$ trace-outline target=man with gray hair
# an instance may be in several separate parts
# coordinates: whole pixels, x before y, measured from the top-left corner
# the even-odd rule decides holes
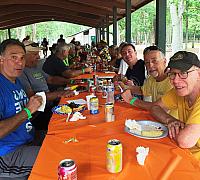
[[[122,95],[123,98],[126,102],[143,109],[149,109],[152,105],[152,103],[146,102],[142,100],[137,99],[137,97],[133,97],[132,94],[136,94],[143,95],[144,99],[145,101],[146,99],[145,98],[151,98],[147,100],[150,101],[156,101],[172,88],[172,86],[169,79],[165,73],[164,71],[165,71],[167,61],[163,52],[159,47],[155,46],[150,46],[146,48],[145,48],[143,53],[145,65],[148,73],[148,76],[143,85],[144,86],[132,86],[128,88],[130,90],[125,91]],[[176,110],[174,113],[173,111],[173,115],[176,116]],[[121,85],[123,86],[122,82]]]
[[[171,82],[174,87],[167,93],[150,109],[153,116],[159,121],[167,125],[169,132],[169,137],[175,141],[179,147],[188,149],[199,162],[200,158],[200,61],[197,55],[193,53],[185,51],[179,51],[171,57],[166,71]],[[177,107],[179,118],[176,119],[168,114],[167,110],[176,109]]]
[[[26,51],[25,60],[25,68],[24,68],[22,73],[19,78],[20,81],[23,87],[28,96],[29,97],[33,95],[38,92],[45,92],[47,100],[44,112],[38,112],[37,116],[33,119],[32,123],[36,130],[47,130],[49,121],[52,115],[52,111],[51,110],[62,96],[69,96],[73,94],[72,92],[64,90],[55,91],[50,93],[48,87],[47,83],[52,85],[63,86],[65,87],[67,82],[69,80],[63,77],[57,76],[50,76],[45,73],[41,68],[40,63],[40,58],[39,53],[41,49],[42,48],[38,47],[36,43],[29,41],[24,42],[24,43]]]
[[[52,76],[59,76],[67,78],[70,78],[75,77],[82,74],[86,73],[90,73],[92,72],[92,68],[90,67],[86,67],[88,68],[82,67],[82,69],[80,70],[72,70],[67,66],[65,65],[64,60],[65,60],[69,53],[69,45],[65,43],[61,43],[63,44],[58,44],[57,48],[56,49],[55,55],[50,56],[44,63],[43,66],[43,71]],[[52,91],[56,90],[56,89],[49,86],[49,89]]]

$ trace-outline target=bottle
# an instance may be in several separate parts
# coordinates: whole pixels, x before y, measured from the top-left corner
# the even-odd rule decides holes
[[[114,105],[114,86],[112,82],[111,84],[107,86],[107,96],[106,103],[113,103]]]

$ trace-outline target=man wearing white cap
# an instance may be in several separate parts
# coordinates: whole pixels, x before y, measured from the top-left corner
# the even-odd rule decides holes
[[[32,122],[36,129],[41,130],[47,130],[48,124],[52,114],[51,110],[52,108],[55,104],[55,100],[58,100],[61,96],[65,96],[72,95],[72,92],[63,90],[59,91],[49,92],[47,82],[50,84],[58,84],[60,83],[61,85],[65,84],[66,86],[67,79],[62,77],[52,76],[50,76],[43,71],[39,64],[40,59],[39,52],[42,49],[37,45],[39,44],[30,41],[26,41],[25,43],[24,41],[26,52],[25,58],[26,62],[23,72],[19,78],[22,84],[25,91],[28,95],[29,97],[33,95],[38,92],[46,92],[47,102],[44,112],[40,112],[40,113]]]
[[[170,138],[174,139],[181,148],[188,148],[197,159],[200,160],[200,62],[196,54],[190,52],[184,51],[179,51],[173,55],[170,59],[168,66],[166,70],[172,84],[173,88],[169,92],[162,96],[160,101],[158,101],[156,105],[151,108],[151,112],[154,117],[161,122],[166,124],[168,126]],[[166,113],[169,109],[170,110],[178,108],[178,112],[179,120],[173,117]]]

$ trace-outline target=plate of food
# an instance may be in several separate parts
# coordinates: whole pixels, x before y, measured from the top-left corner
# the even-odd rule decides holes
[[[158,139],[166,137],[168,134],[168,128],[162,124],[158,122],[156,122],[149,120],[137,120],[139,121],[132,120],[128,119],[130,120],[126,120],[125,125],[125,131],[130,134],[135,136],[138,137],[146,139]]]
[[[73,102],[72,102],[68,104],[64,104],[56,106],[52,109],[52,112],[56,114],[66,115],[76,112],[83,112],[85,110],[86,106],[81,104],[76,104]]]

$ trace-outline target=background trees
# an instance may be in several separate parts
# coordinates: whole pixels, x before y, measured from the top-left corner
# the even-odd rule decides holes
[[[166,22],[167,20],[166,26],[167,38],[166,36],[167,41],[166,43],[168,48],[172,48],[171,43],[175,51],[179,50],[177,49],[187,48],[189,43],[190,47],[194,47],[194,42],[199,42],[200,38],[200,4],[199,0],[167,0],[167,13]],[[155,2],[152,2],[147,5],[132,13],[132,41],[138,44],[143,44],[147,45],[150,44],[154,44],[155,36],[154,38],[155,26]],[[121,41],[125,40],[124,32],[125,26],[125,20],[122,18],[119,22],[120,37]]]

